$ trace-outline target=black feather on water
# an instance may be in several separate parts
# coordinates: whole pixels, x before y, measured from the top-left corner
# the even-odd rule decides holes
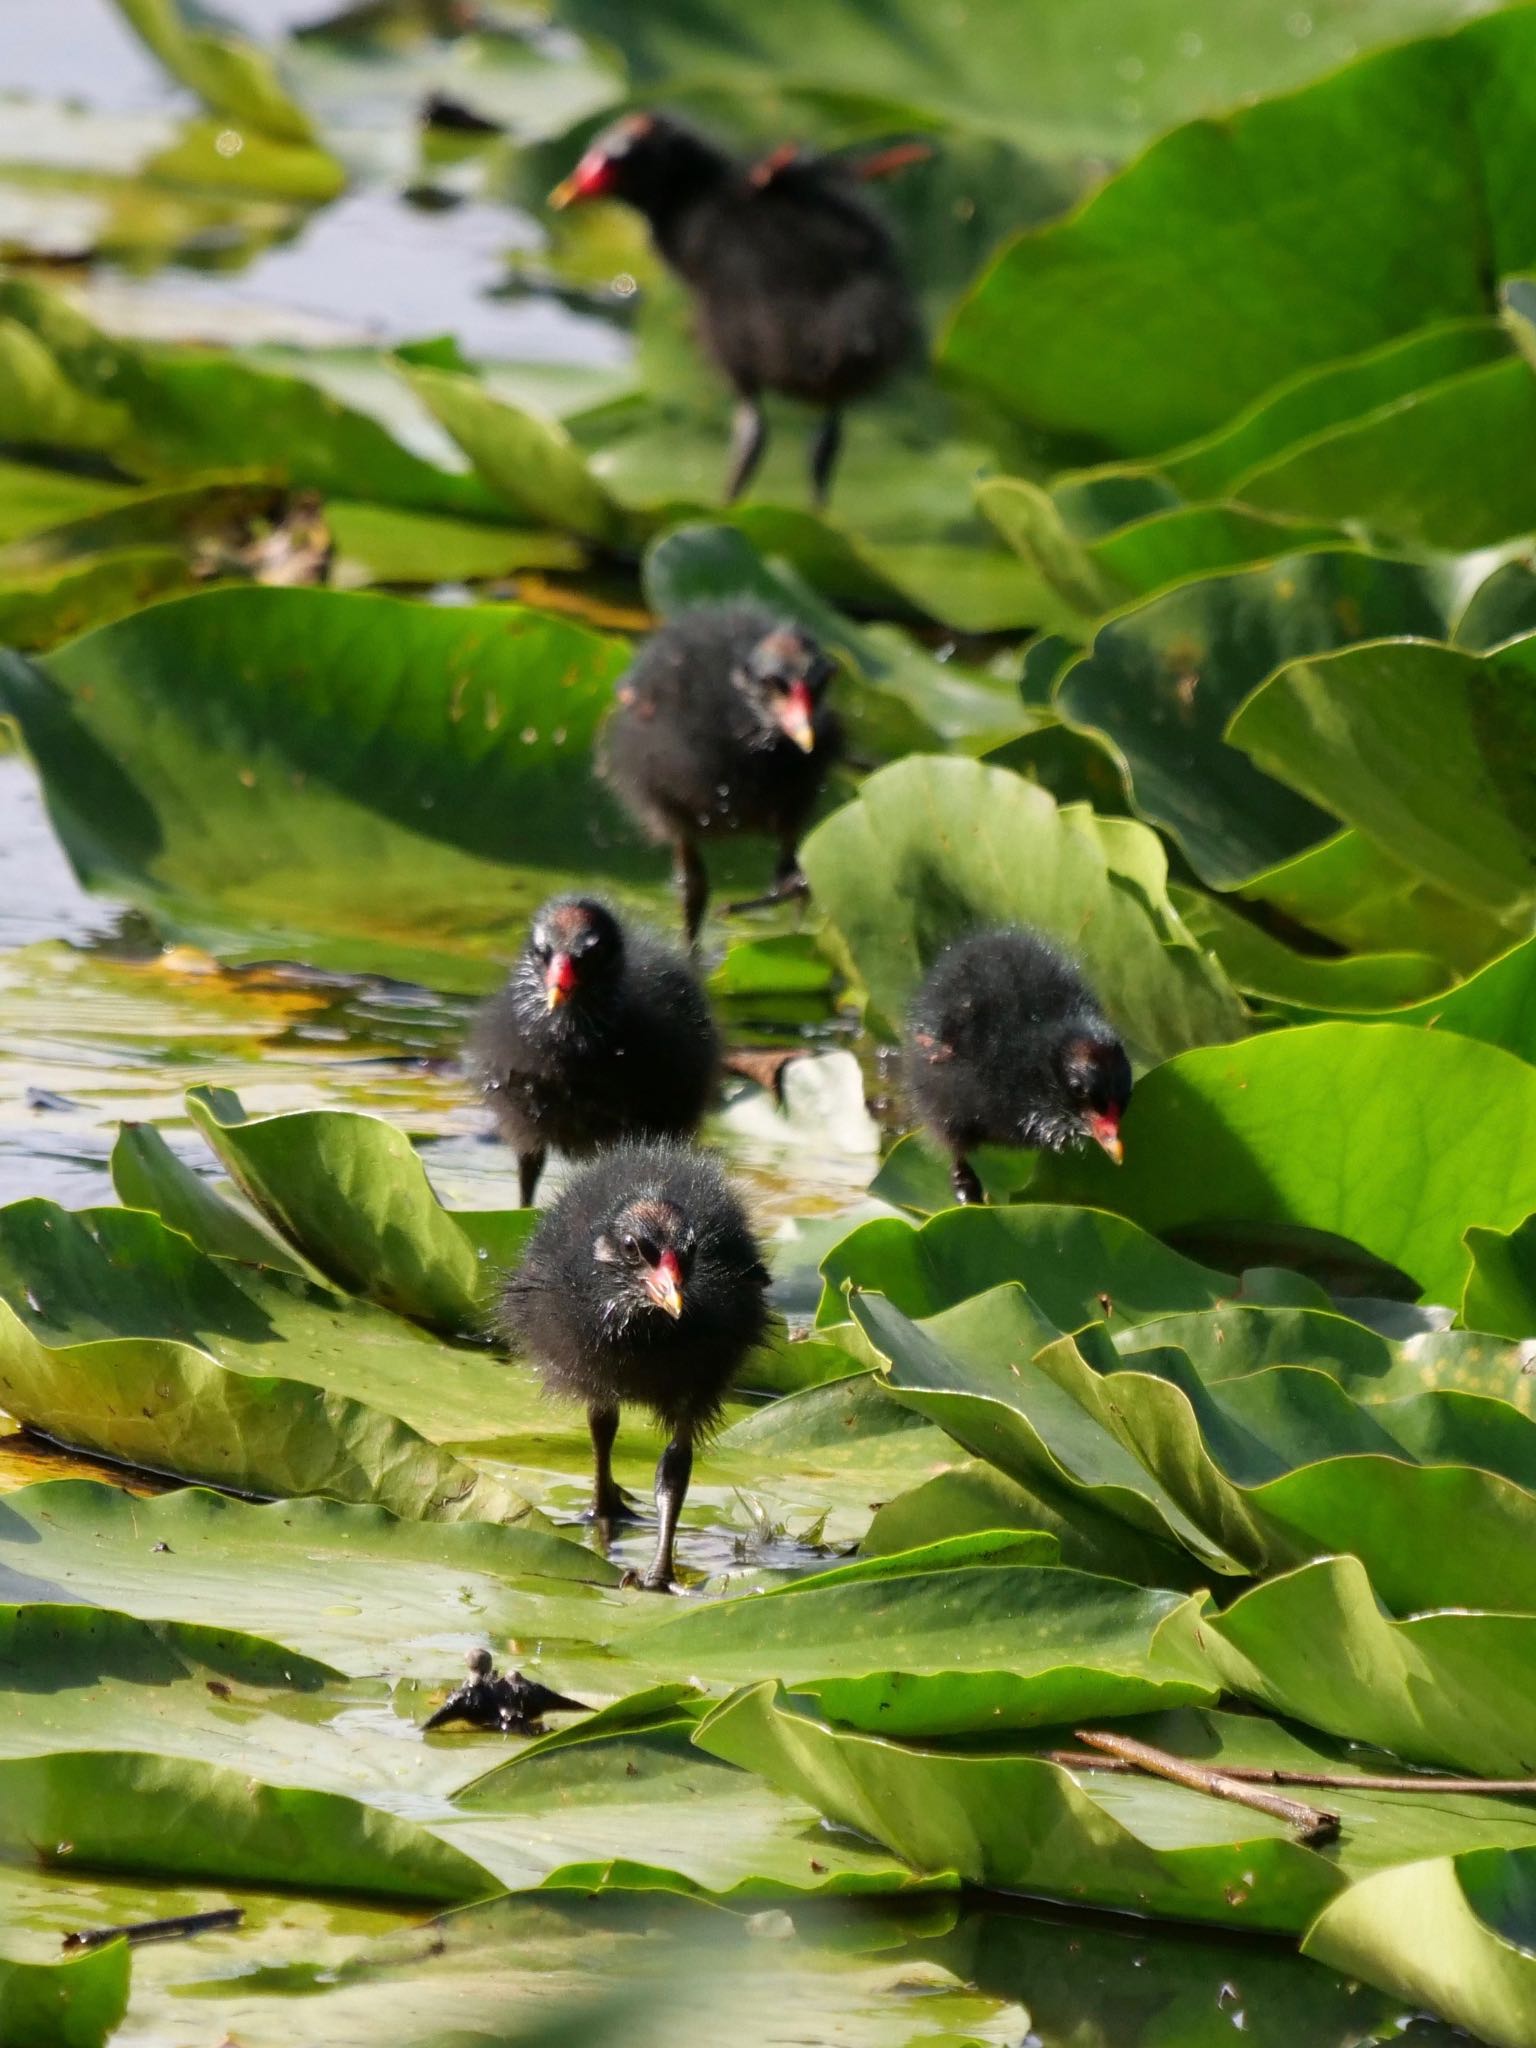
[[[481,1729],[527,1734],[540,1732],[538,1724],[544,1714],[554,1711],[592,1711],[583,1703],[565,1697],[516,1671],[506,1674],[496,1674],[490,1652],[482,1648],[470,1652],[467,1659],[470,1675],[421,1726],[426,1733],[457,1722]]]

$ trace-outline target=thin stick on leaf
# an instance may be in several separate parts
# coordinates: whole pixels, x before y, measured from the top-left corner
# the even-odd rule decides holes
[[[214,1930],[239,1926],[244,1916],[244,1907],[232,1907],[188,1915],[100,1928],[79,1930],[65,1934],[62,1939],[62,1947],[68,1951],[97,1949],[119,1938],[132,1943],[190,1937]]]
[[[1423,1773],[1397,1775],[1296,1770],[1245,1765],[1225,1765],[1221,1774],[1245,1783],[1301,1786],[1373,1792],[1536,1797],[1536,1778],[1492,1779]],[[1139,1768],[1121,1758],[1090,1751],[1054,1750],[1042,1753],[1043,1759],[1066,1767],[1127,1774]]]
[[[1143,1771],[1199,1792],[1249,1807],[1283,1821],[1294,1830],[1300,1843],[1319,1847],[1336,1839],[1341,1828],[1338,1814],[1309,1806],[1276,1793],[1259,1790],[1251,1783],[1230,1774],[1181,1758],[1136,1739],[1104,1731],[1076,1730],[1076,1740]]]

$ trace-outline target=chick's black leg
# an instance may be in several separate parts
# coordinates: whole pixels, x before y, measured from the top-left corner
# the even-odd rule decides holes
[[[771,888],[759,896],[726,905],[727,914],[731,915],[809,896],[809,885],[800,868],[795,840],[783,841]]]
[[[759,401],[752,397],[742,397],[734,415],[731,442],[731,460],[725,490],[725,503],[732,503],[747,490],[762,457],[767,441],[767,422]]]
[[[824,510],[829,500],[833,475],[841,449],[843,428],[842,413],[834,408],[826,413],[813,439],[810,466],[813,502],[817,510]]]
[[[611,1455],[619,1421],[618,1408],[593,1405],[588,1410],[589,1427],[594,1453],[594,1492],[588,1518],[599,1524],[638,1519],[626,1495],[613,1479]]]
[[[682,900],[685,937],[691,948],[696,944],[709,896],[709,883],[706,869],[696,846],[691,839],[681,838],[674,843],[674,871],[676,883]]]
[[[518,1168],[521,1206],[525,1208],[532,1206],[537,1187],[547,1156],[545,1148],[518,1154]]]
[[[958,1203],[962,1205],[982,1204],[985,1200],[985,1193],[981,1182],[973,1167],[963,1155],[957,1155],[951,1168],[950,1181]]]
[[[694,1446],[690,1437],[680,1432],[666,1447],[657,1466],[655,1496],[659,1520],[657,1549],[651,1566],[641,1583],[645,1590],[669,1591],[673,1576],[673,1551],[676,1528],[691,1476]]]

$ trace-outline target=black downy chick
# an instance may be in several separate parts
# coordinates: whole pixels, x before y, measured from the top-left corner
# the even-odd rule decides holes
[[[466,1061],[493,1108],[501,1134],[518,1155],[521,1202],[531,1204],[549,1147],[582,1158],[627,1137],[685,1137],[695,1132],[709,1105],[718,1076],[721,1049],[705,995],[690,965],[679,953],[644,931],[622,925],[604,905],[586,898],[561,897],[544,904],[532,922],[527,942],[504,988],[483,1006],[472,1029]]]
[[[811,472],[815,501],[825,504],[840,447],[843,406],[870,393],[918,349],[921,325],[892,235],[857,186],[928,153],[924,146],[900,146],[858,162],[804,154],[788,146],[749,166],[677,122],[651,113],[627,116],[600,135],[550,198],[555,207],[599,197],[618,199],[645,216],[659,254],[693,292],[703,344],[733,386],[738,400],[726,500],[746,490],[767,442],[761,393],[778,392],[821,409],[824,418],[812,445]]]
[[[964,1155],[977,1144],[994,1143],[1057,1152],[1091,1138],[1118,1164],[1123,1155],[1119,1126],[1133,1083],[1125,1049],[1074,964],[1045,938],[1025,929],[1000,929],[977,933],[949,945],[935,961],[911,1006],[906,1051],[907,1086],[915,1109],[953,1157],[951,1184],[961,1205],[983,1200],[982,1184]]]
[[[601,771],[630,813],[653,840],[672,845],[688,942],[696,941],[710,888],[697,841],[742,832],[769,835],[780,847],[774,882],[760,903],[805,893],[797,855],[799,839],[842,744],[842,725],[824,699],[835,666],[808,632],[759,605],[698,606],[667,621],[645,641],[617,687],[617,707],[603,731]]]
[[[526,1353],[551,1392],[586,1404],[596,1463],[591,1518],[604,1525],[624,1516],[628,1506],[612,1475],[611,1454],[622,1404],[635,1403],[649,1410],[671,1433],[654,1479],[659,1528],[654,1560],[641,1584],[665,1592],[672,1584],[674,1535],[691,1474],[694,1445],[717,1422],[730,1381],[768,1325],[763,1293],[769,1279],[747,1218],[716,1162],[695,1148],[627,1143],[582,1169],[544,1216],[501,1297],[499,1328],[508,1345]]]

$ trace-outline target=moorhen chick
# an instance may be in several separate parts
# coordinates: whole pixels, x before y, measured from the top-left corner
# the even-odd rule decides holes
[[[550,1146],[580,1158],[627,1137],[683,1137],[693,1134],[709,1106],[719,1070],[720,1046],[705,995],[691,967],[681,955],[643,930],[624,926],[604,904],[587,898],[561,897],[545,903],[533,920],[525,946],[504,988],[483,1006],[472,1029],[467,1061],[492,1105],[501,1134],[517,1153],[522,1204],[530,1206]]]
[[[841,752],[841,723],[823,700],[835,666],[808,632],[761,606],[699,606],[674,616],[646,640],[617,686],[617,707],[604,730],[601,771],[632,816],[654,840],[672,845],[687,939],[696,942],[710,886],[696,841],[743,831],[772,836],[781,849],[772,888],[743,909],[805,892],[797,856],[798,841],[830,768]]]
[[[693,292],[703,342],[738,396],[726,497],[732,501],[745,490],[764,452],[768,433],[760,395],[770,390],[821,408],[824,417],[812,444],[811,473],[815,502],[825,504],[840,447],[843,406],[873,391],[918,347],[920,319],[893,238],[857,185],[928,153],[922,145],[897,146],[859,162],[809,155],[787,146],[748,166],[683,125],[653,113],[638,113],[621,120],[601,134],[550,197],[555,207],[598,197],[618,199],[646,217],[658,253]]]
[[[663,1592],[672,1584],[674,1535],[691,1474],[694,1444],[717,1421],[730,1380],[767,1327],[764,1291],[769,1278],[747,1218],[716,1162],[698,1150],[676,1144],[622,1145],[580,1170],[542,1219],[502,1294],[498,1327],[509,1345],[527,1353],[549,1390],[586,1404],[596,1465],[591,1518],[608,1525],[629,1511],[611,1471],[611,1452],[623,1403],[649,1408],[671,1434],[656,1469],[655,1496],[660,1526],[654,1559],[641,1585]]]
[[[948,945],[935,961],[910,1007],[906,1053],[908,1092],[923,1121],[952,1155],[951,1185],[961,1205],[983,1201],[982,1185],[965,1155],[975,1144],[993,1143],[1058,1152],[1091,1138],[1118,1164],[1124,1154],[1118,1127],[1132,1088],[1131,1068],[1123,1046],[1075,965],[1057,948],[1034,931],[1008,927],[976,933]]]

